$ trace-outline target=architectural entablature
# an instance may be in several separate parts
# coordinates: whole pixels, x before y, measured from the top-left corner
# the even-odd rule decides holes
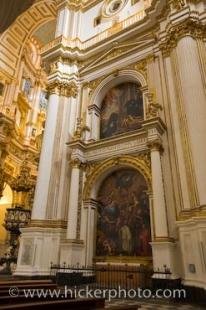
[[[143,125],[143,129],[138,130],[133,132],[126,133],[107,139],[100,140],[93,142],[87,142],[79,140],[68,143],[70,150],[72,160],[78,158],[82,163],[95,161],[116,156],[120,156],[123,154],[137,154],[146,152],[150,150],[152,145],[158,141],[159,145],[162,145],[162,136],[165,132],[166,128],[163,122],[160,118],[156,118],[145,121]]]
[[[116,24],[112,27],[84,41],[82,41],[78,38],[67,38],[62,36],[58,37],[46,45],[42,48],[41,53],[44,59],[52,58],[56,57],[61,53],[67,54],[67,57],[80,58],[86,58],[90,57],[95,54],[100,53],[104,50],[109,48],[114,41],[114,36],[116,41],[122,42],[132,37],[137,35],[154,28],[157,23],[158,18],[162,13],[166,5],[166,0],[155,0],[153,5],[147,10],[147,14],[145,11],[141,11],[121,22]]]
[[[137,132],[127,134],[123,134],[109,139],[101,140],[95,142],[91,142],[87,143],[82,141],[75,141],[68,143],[71,153],[71,158],[80,158],[82,162],[89,162],[98,160],[102,160],[109,157],[115,156],[119,156],[124,153],[125,154],[133,154],[137,153],[144,152],[148,150],[147,143],[147,135],[146,131],[142,130],[138,130]]]

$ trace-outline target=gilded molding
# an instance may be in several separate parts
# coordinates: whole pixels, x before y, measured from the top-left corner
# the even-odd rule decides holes
[[[32,227],[33,229],[33,227],[46,228],[44,229],[49,228],[59,228],[66,229],[67,227],[67,221],[61,220],[31,220],[31,221],[28,227]]]
[[[177,221],[185,221],[189,219],[196,218],[205,218],[206,220],[206,206],[204,205],[205,206],[201,206],[198,208],[187,210],[181,211],[178,216]]]

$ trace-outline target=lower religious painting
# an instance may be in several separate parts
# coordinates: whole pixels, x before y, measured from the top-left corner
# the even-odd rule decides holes
[[[152,256],[150,243],[151,239],[149,201],[147,193],[147,185],[143,176],[137,171],[133,169],[122,169],[112,173],[112,174],[105,179],[99,191],[98,198],[98,212],[97,229],[96,252],[96,256]]]

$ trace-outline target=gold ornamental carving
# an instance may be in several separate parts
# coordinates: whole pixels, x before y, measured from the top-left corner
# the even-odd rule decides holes
[[[182,9],[185,5],[185,3],[186,5],[185,0],[171,0],[171,2],[170,2],[172,6],[173,9],[178,10]]]
[[[144,59],[127,67],[126,69],[131,69],[141,73],[144,77],[146,80],[147,78],[147,66],[149,59],[148,57],[148,59]]]
[[[81,160],[78,158],[73,158],[75,159],[71,159],[69,162],[70,166],[73,168],[81,169],[79,168],[81,168],[83,164]]]
[[[112,74],[114,75],[114,78],[118,76],[120,74],[121,70],[129,69],[134,70],[140,73],[144,76],[145,79],[147,79],[147,65],[150,60],[154,58],[148,57],[150,58],[146,58],[136,63],[134,63],[128,66],[123,68],[114,70],[113,72],[108,74],[109,75],[104,75],[99,78],[89,82],[85,84],[85,87],[88,87],[89,91],[90,98],[96,89],[104,79]],[[116,54],[115,54],[116,57],[118,55]],[[113,55],[114,57],[114,54],[112,54]]]
[[[112,158],[107,160],[95,163],[91,162],[92,163],[87,163],[86,168],[86,181],[84,187],[83,195],[83,199],[86,200],[90,199],[91,193],[92,188],[97,181],[99,177],[105,173],[107,170],[108,172],[111,170],[116,166],[117,169],[121,167],[131,167],[139,171],[144,177],[147,183],[149,191],[151,191],[152,187],[151,171],[151,167],[150,154],[146,153],[147,154],[143,153],[133,157],[134,156],[125,156]]]
[[[101,76],[103,77],[94,80],[90,82],[86,85],[89,89],[89,96],[91,97],[95,90],[99,85],[105,78],[107,76]]]
[[[161,140],[157,139],[156,140],[150,141],[148,143],[148,147],[149,147],[151,151],[157,151],[161,153],[163,153],[164,149],[162,145],[162,144]]]
[[[183,22],[182,23],[172,27],[168,32],[166,40],[161,44],[160,45],[160,49],[162,50],[163,56],[164,56],[166,57],[170,55],[171,50],[177,46],[178,40],[186,36],[190,36],[194,38],[195,39],[199,39],[203,40],[206,36],[206,25],[204,25],[200,22],[189,19],[188,19]]]
[[[51,84],[48,86],[48,90],[50,94],[56,94],[60,96],[71,97],[76,98],[78,94],[78,89],[77,85],[73,82],[68,83],[59,81],[55,81],[55,82]]]
[[[83,118],[77,118],[77,123],[76,130],[74,134],[73,139],[74,141],[81,140],[84,138],[84,134],[86,131],[90,131],[90,128],[84,124]]]
[[[154,92],[149,92],[148,95],[147,93],[148,103],[146,111],[146,117],[147,119],[156,118],[160,116],[160,111],[164,110],[163,109],[161,105],[157,102],[156,103],[156,98],[154,97],[156,97]]]

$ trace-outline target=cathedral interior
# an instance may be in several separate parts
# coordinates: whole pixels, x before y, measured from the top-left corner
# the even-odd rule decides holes
[[[53,269],[62,274],[62,268],[68,271],[67,275],[75,270],[92,270],[101,283],[101,271],[104,267],[106,283],[117,283],[117,272],[122,281],[125,272],[130,274],[130,288],[143,285],[138,273],[147,274],[147,284],[179,286],[206,302],[206,146],[205,142],[206,130],[206,4],[204,0],[11,0],[1,0],[0,17],[0,296],[1,292],[1,276],[21,279],[47,279]]]

